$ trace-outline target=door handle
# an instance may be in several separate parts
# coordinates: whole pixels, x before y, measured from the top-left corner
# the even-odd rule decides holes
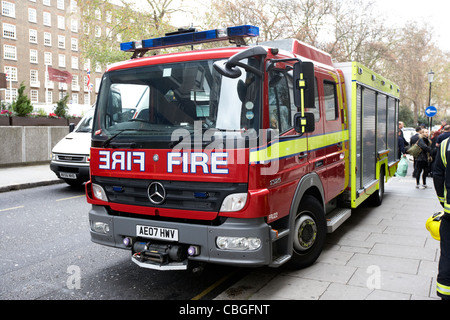
[[[301,152],[298,156],[299,159],[303,159],[307,157],[308,153],[307,155],[307,152]]]

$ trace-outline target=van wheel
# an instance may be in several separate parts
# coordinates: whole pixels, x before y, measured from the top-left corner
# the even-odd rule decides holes
[[[68,179],[64,179],[65,182],[72,187],[77,188],[82,186],[84,182],[84,181]]]
[[[295,219],[293,230],[293,253],[290,262],[291,266],[297,269],[304,268],[314,263],[319,256],[324,246],[327,232],[326,221],[323,208],[320,202],[313,196],[306,195],[299,205],[299,209]]]

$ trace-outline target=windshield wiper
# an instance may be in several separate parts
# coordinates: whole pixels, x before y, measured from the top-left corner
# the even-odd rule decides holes
[[[113,140],[118,136],[124,132],[129,131],[142,131],[140,132],[147,131],[157,131],[153,129],[134,129],[128,128],[119,131],[115,134],[107,139],[103,142],[102,147],[106,147],[105,148],[109,146],[112,140]],[[135,147],[135,143],[133,142],[128,142],[128,143],[123,144],[123,146]],[[120,145],[122,146],[122,144]]]

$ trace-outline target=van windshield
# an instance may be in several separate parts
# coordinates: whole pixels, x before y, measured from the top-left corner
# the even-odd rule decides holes
[[[191,135],[196,127],[205,131],[209,129],[223,131],[227,130],[245,132],[258,129],[260,120],[261,90],[261,82],[260,77],[241,68],[242,75],[236,79],[222,77],[213,67],[214,60],[202,60],[150,66],[107,72],[103,79],[96,111],[96,120],[94,126],[94,140],[105,140],[115,136],[114,140],[118,139],[124,141],[143,141],[160,140],[170,141],[173,131],[182,128]],[[259,69],[259,59],[247,59],[242,61]]]
[[[93,118],[94,114],[94,110],[93,108],[89,110],[88,110],[81,120],[77,126],[75,130],[75,132],[91,132],[92,130]]]

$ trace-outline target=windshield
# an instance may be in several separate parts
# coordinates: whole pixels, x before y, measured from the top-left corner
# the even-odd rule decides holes
[[[221,76],[213,67],[214,60],[204,60],[149,66],[109,72],[104,76],[98,102],[94,134],[94,140],[110,140],[143,142],[160,141],[171,141],[172,132],[181,128],[190,135],[199,128],[204,132],[209,129],[219,131],[233,131],[242,132],[255,131],[259,128],[260,106],[260,94],[261,80],[258,76],[241,68],[242,74],[239,78],[233,79]],[[259,59],[246,59],[241,61],[259,69]]]
[[[94,109],[93,108],[89,110],[88,110],[77,126],[75,130],[75,132],[91,132],[92,130],[92,125],[94,113]]]

